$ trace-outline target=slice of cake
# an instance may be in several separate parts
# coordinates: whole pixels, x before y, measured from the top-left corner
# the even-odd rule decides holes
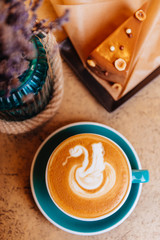
[[[143,24],[146,18],[146,12],[148,3],[146,3],[130,17],[120,26],[107,38],[92,52],[87,59],[86,63],[90,70],[94,72],[97,76],[103,79],[111,82],[115,82],[124,85],[132,68],[133,59],[135,58],[135,54],[134,54],[136,47],[137,42],[139,38]]]

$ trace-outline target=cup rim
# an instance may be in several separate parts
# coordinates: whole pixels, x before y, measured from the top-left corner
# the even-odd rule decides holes
[[[52,152],[49,158],[46,166],[45,175],[45,180],[47,191],[52,201],[58,208],[61,211],[65,214],[77,220],[79,220],[89,222],[100,220],[102,220],[112,215],[120,209],[123,205],[127,199],[131,190],[132,182],[132,170],[130,162],[126,154],[122,148],[115,142],[109,138],[100,134],[90,133],[79,133],[81,134],[76,134],[71,136],[60,142],[57,146]],[[83,134],[87,134],[99,136],[108,140],[114,144],[120,150],[124,156],[127,163],[127,164],[129,171],[129,179],[130,179],[128,188],[126,193],[123,199],[119,205],[112,211],[108,213],[101,216],[92,218],[88,218],[78,217],[71,214],[70,214],[61,208],[53,198],[50,192],[48,184],[48,170],[49,164],[51,160],[52,156],[56,150],[63,142],[68,140],[69,139],[75,137],[73,136],[85,135]],[[119,132],[118,133],[119,135]]]

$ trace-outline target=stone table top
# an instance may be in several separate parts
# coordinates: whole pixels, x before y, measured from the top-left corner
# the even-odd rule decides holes
[[[59,109],[55,116],[46,124],[42,127],[31,132],[19,135],[8,135],[0,133],[0,229],[0,239],[3,240],[54,240],[71,240],[90,239],[103,240],[107,239],[122,240],[150,240],[148,239],[156,240],[160,239],[160,166],[159,162],[160,150],[159,144],[160,140],[160,75],[124,104],[112,113],[108,113],[95,99],[82,84],[73,73],[71,69],[63,62],[64,76],[64,95],[63,100]],[[102,123],[115,129],[121,133],[131,142],[138,154],[143,168],[149,170],[150,174],[150,182],[143,185],[140,198],[136,207],[130,216],[120,225],[109,232],[94,236],[79,236],[68,233],[52,225],[41,213],[37,207],[33,199],[30,187],[30,169],[33,158],[36,151],[45,138],[55,130],[69,123],[79,122],[77,121],[92,121]]]

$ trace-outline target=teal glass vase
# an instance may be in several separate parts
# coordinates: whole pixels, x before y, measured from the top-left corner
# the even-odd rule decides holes
[[[53,80],[48,73],[49,73],[49,67],[46,52],[44,47],[39,38],[36,36],[32,38],[33,45],[34,44],[36,52],[36,57],[30,61],[28,69],[19,77],[20,85],[16,88],[11,90],[11,94],[7,97],[5,95],[3,91],[0,91],[0,119],[11,121],[22,121],[30,118],[36,115],[45,108],[52,96],[53,92]]]

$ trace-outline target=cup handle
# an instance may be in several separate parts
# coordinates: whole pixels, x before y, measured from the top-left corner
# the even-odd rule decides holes
[[[149,182],[149,171],[147,170],[132,170],[132,183],[144,183]]]

